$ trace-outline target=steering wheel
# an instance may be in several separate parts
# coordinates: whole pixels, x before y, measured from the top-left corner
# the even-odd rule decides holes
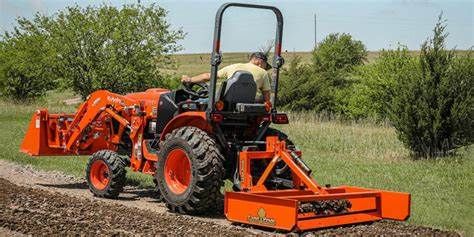
[[[183,87],[183,90],[190,95],[193,96],[200,98],[207,98],[208,96],[209,90],[208,86],[205,82],[193,83],[188,82],[184,82],[182,83]],[[199,87],[197,89],[193,89],[194,85],[195,86]]]

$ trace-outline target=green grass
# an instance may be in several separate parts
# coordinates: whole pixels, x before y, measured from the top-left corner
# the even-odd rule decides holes
[[[441,158],[433,160],[411,160],[409,153],[396,138],[395,130],[391,127],[366,123],[321,122],[319,118],[310,114],[297,114],[291,124],[281,127],[294,141],[303,152],[303,157],[311,168],[316,179],[321,184],[341,185],[345,184],[366,187],[408,192],[412,194],[412,213],[409,223],[463,231],[469,235],[474,235],[474,195],[472,191],[474,187],[474,158],[473,147],[460,149],[457,156]]]
[[[377,125],[369,122],[355,123],[346,123],[334,121],[325,121],[310,113],[306,114],[291,114],[291,124],[279,127],[287,133],[303,152],[303,156],[313,171],[313,175],[320,184],[343,185],[343,184],[408,192],[412,193],[412,213],[410,223],[460,231],[468,235],[474,235],[474,193],[474,154],[471,148],[460,149],[457,156],[443,158],[432,160],[411,160],[409,153],[397,139],[394,129],[386,125]],[[51,93],[44,99],[36,102],[32,105],[17,105],[7,102],[0,102],[0,132],[0,158],[22,164],[30,164],[43,170],[57,170],[83,178],[87,157],[48,157],[32,158],[19,152],[19,146],[26,130],[32,112],[39,107],[47,107],[54,112],[63,111],[67,112],[74,111],[74,106],[64,106],[60,100],[72,97],[71,93]],[[148,187],[152,186],[151,178],[145,175],[128,172],[130,182]]]
[[[180,75],[182,74],[191,76],[210,71],[210,53],[197,53],[195,54],[178,54],[173,56],[179,66],[175,72]],[[230,64],[237,63],[248,62],[250,53],[238,52],[233,53],[223,53],[223,59],[221,67],[226,66]],[[285,52],[281,54],[287,63],[283,67],[285,68],[292,59],[297,56],[301,57],[303,62],[310,62],[312,56],[312,52]],[[379,56],[380,52],[369,52],[367,58],[368,62],[372,62],[374,60]],[[412,53],[416,53],[415,51]]]
[[[197,53],[195,54],[179,54],[172,56],[176,61],[178,65],[177,70],[171,71],[175,73],[179,76],[184,75],[192,76],[200,74],[206,72],[210,71],[210,53]],[[223,53],[223,59],[221,67],[226,66],[230,64],[246,62],[248,61],[250,53],[238,52],[232,53]],[[281,54],[287,63],[283,67],[285,68],[293,58],[297,56],[301,57],[303,62],[310,62],[312,56],[312,52],[285,52]],[[369,52],[367,58],[368,62],[372,62],[374,60],[379,56],[379,52]]]

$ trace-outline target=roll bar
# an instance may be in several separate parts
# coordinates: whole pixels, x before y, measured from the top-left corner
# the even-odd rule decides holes
[[[272,84],[274,95],[271,101],[274,106],[277,100],[278,85],[279,75],[279,71],[284,62],[283,58],[281,56],[281,47],[283,27],[283,18],[279,9],[272,6],[238,3],[226,3],[221,6],[216,13],[214,33],[213,44],[211,58],[211,70],[210,85],[209,102],[208,111],[213,112],[215,108],[215,99],[217,75],[218,67],[222,60],[222,56],[220,52],[220,45],[222,22],[222,18],[225,10],[231,7],[252,8],[270,10],[275,13],[277,21],[274,52],[274,58],[272,64],[273,69],[272,78]]]

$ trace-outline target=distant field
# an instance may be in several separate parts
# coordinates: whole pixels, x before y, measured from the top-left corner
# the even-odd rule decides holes
[[[320,184],[330,184],[334,186],[343,184],[408,192],[412,193],[412,213],[410,223],[460,231],[469,236],[474,236],[474,194],[474,156],[473,147],[460,149],[458,156],[432,160],[411,160],[408,152],[397,139],[394,129],[385,125],[379,125],[368,122],[362,123],[345,123],[337,121],[323,121],[312,113],[290,113],[290,125],[280,126],[303,152],[303,156],[313,171],[313,175]],[[71,93],[53,93],[31,105],[16,105],[0,100],[0,154],[0,158],[24,164],[30,164],[44,170],[58,170],[83,178],[87,157],[45,157],[33,158],[19,152],[19,146],[26,130],[30,118],[34,110],[43,106],[54,112],[62,111],[69,112],[76,110],[74,106],[65,106],[61,99],[73,97]],[[131,183],[149,187],[153,186],[150,176],[129,172],[128,177]],[[192,56],[189,60],[196,59]]]
[[[177,74],[190,75],[190,76],[209,71],[210,69],[210,53],[201,53],[199,54],[178,54],[174,56],[178,64]],[[250,53],[223,53],[223,61],[221,65],[224,66],[235,63],[247,62],[249,58]],[[312,56],[311,52],[285,52],[282,54],[287,63],[295,57],[300,56],[304,62],[309,62]],[[370,62],[377,58],[380,52],[369,52],[368,57],[368,62]]]
[[[178,64],[178,68],[175,72],[179,75],[188,75],[190,76],[210,71],[210,53],[200,53],[198,54],[178,54],[173,56],[176,60]],[[223,61],[221,66],[224,66],[235,63],[247,62],[249,58],[250,53],[223,53]],[[285,52],[282,54],[287,64],[295,57],[297,56],[301,57],[304,62],[310,62],[312,56],[312,52]],[[371,63],[380,55],[380,51],[369,51],[367,58],[367,63]],[[467,51],[460,50],[455,53],[462,55],[466,53]],[[413,55],[418,55],[420,51],[411,51],[410,53]]]

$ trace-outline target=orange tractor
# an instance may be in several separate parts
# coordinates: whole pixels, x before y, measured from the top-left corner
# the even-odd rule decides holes
[[[34,113],[20,150],[32,156],[69,155],[91,155],[86,170],[86,178],[91,192],[98,197],[116,198],[123,189],[127,167],[134,171],[153,175],[160,196],[171,211],[188,214],[205,214],[218,209],[224,202],[224,213],[229,221],[289,231],[301,231],[318,228],[374,221],[385,218],[399,220],[408,219],[410,211],[410,194],[348,186],[332,187],[322,187],[310,176],[311,171],[302,158],[302,154],[284,133],[269,127],[273,124],[288,124],[288,116],[267,104],[255,103],[256,85],[251,73],[239,71],[222,83],[220,90],[216,93],[217,70],[221,62],[220,41],[222,18],[224,11],[230,7],[254,8],[274,11],[277,21],[272,80],[273,90],[272,105],[277,101],[279,70],[284,63],[281,53],[283,20],[281,12],[276,7],[228,2],[217,11],[211,66],[211,84],[183,84],[182,88],[174,91],[158,88],[150,89],[143,92],[120,95],[104,90],[93,92],[74,114],[49,114],[45,108]],[[221,192],[225,178],[233,182],[233,191]]]

